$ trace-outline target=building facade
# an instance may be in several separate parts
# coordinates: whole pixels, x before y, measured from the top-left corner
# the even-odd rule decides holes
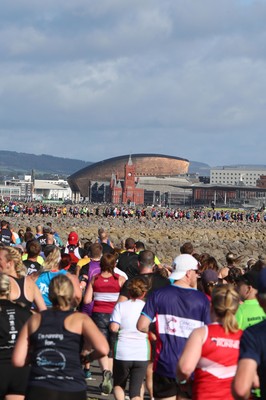
[[[210,173],[210,184],[236,185],[257,186],[257,182],[261,176],[266,174],[266,168],[260,167],[262,168],[254,167],[230,167],[224,166],[222,167],[217,167],[211,168]]]

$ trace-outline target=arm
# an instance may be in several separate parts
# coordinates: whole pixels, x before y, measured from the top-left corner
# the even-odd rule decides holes
[[[200,327],[202,328],[195,329],[190,335],[187,341],[178,363],[177,368],[177,376],[179,381],[187,380],[195,369],[201,356],[202,346],[204,339],[206,331],[206,327]]]
[[[37,330],[40,324],[41,320],[41,314],[39,313],[35,313],[37,314],[32,315],[24,325],[18,337],[12,356],[12,362],[15,367],[21,367],[25,366],[28,362],[29,339],[30,335]]]
[[[120,275],[119,278],[119,284],[121,288],[124,284],[126,280],[123,276]]]
[[[118,332],[120,327],[120,326],[119,324],[115,322],[111,322],[109,326],[109,330],[112,332]]]
[[[94,280],[93,278],[92,280],[87,287],[86,291],[85,292],[84,298],[83,300],[84,304],[88,304],[92,302],[93,296],[93,285],[92,287]]]
[[[137,324],[137,329],[142,332],[147,333],[149,332],[149,327],[151,323],[151,320],[146,316],[142,314],[139,318]]]
[[[28,330],[29,326],[29,320],[23,327],[18,337],[12,356],[12,362],[13,366],[18,367],[22,367],[26,365],[28,350],[29,343],[28,342],[29,338],[29,334]]]
[[[246,400],[250,398],[250,393],[253,383],[256,379],[257,364],[255,360],[246,358],[244,358],[239,361],[238,366],[235,377],[232,384],[232,392],[234,399],[239,400]]]

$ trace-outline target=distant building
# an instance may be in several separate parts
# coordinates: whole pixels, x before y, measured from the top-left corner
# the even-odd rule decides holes
[[[129,160],[124,167],[124,176],[119,178],[118,174],[112,174],[110,182],[106,181],[92,181],[89,189],[90,197],[90,201],[95,202],[110,202],[114,204],[144,204],[144,189],[138,187],[138,178],[136,178],[135,167],[132,161],[131,156],[129,156]]]
[[[75,202],[80,195],[83,198],[89,198],[90,201],[94,201],[94,194],[101,189],[101,195],[103,196],[108,195],[108,188],[106,184],[116,177],[118,186],[121,184],[124,178],[124,172],[125,166],[129,159],[129,155],[125,155],[112,158],[95,163],[81,170],[76,172],[68,178],[68,181],[73,193],[73,199]],[[189,160],[177,157],[158,154],[132,154],[131,159],[134,165],[135,171],[135,177],[139,179],[137,182],[137,189],[139,186],[141,178],[174,177],[188,173]],[[127,179],[129,184],[130,179]],[[119,188],[116,189],[119,193]]]
[[[224,166],[222,167],[215,167],[211,168],[210,173],[210,184],[236,185],[257,186],[257,182],[261,175],[266,175],[266,168],[260,167],[240,167],[242,166],[236,167]]]
[[[0,193],[1,199],[29,201],[34,200],[60,200],[71,199],[72,193],[67,181],[62,179],[52,180],[45,180],[35,179],[33,174],[31,175],[25,175],[23,179],[17,179],[13,178],[5,181],[3,185],[0,186]]]
[[[108,203],[119,204],[153,205],[172,206],[191,204],[192,194],[191,184],[200,182],[195,175],[190,176],[188,174],[164,177],[148,176],[136,176],[135,164],[132,160],[131,155],[124,166],[123,177],[117,173],[113,173],[109,182],[106,180],[89,181],[89,202],[101,203],[104,202]]]
[[[266,175],[261,175],[257,182],[257,187],[266,189]]]
[[[67,181],[65,180],[60,179],[54,180],[48,179],[50,180],[45,180],[35,179],[34,182],[33,195],[33,199],[59,200],[63,200],[72,198],[71,197],[72,193]]]

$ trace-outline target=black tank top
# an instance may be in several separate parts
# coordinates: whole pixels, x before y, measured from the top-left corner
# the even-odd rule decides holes
[[[86,390],[85,376],[81,366],[80,357],[80,353],[82,349],[83,341],[82,335],[72,333],[64,328],[64,322],[66,317],[73,313],[73,311],[65,311],[51,309],[41,312],[41,323],[39,328],[30,337],[30,345],[33,350],[31,357],[31,362],[30,385],[38,386],[60,391],[69,391],[73,392]]]
[[[30,301],[26,298],[25,293],[24,285],[25,287],[25,281],[26,277],[20,278],[11,277],[15,280],[19,287],[20,291],[20,295],[17,299],[13,300],[17,303],[19,303],[25,307],[29,310],[30,310],[32,305],[32,301]]]

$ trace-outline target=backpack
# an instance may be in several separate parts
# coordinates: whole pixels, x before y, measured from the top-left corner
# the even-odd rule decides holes
[[[65,250],[66,251],[64,252],[69,254],[71,258],[71,262],[75,264],[77,264],[77,263],[80,259],[81,258],[79,254],[79,248],[74,245],[68,245]]]

